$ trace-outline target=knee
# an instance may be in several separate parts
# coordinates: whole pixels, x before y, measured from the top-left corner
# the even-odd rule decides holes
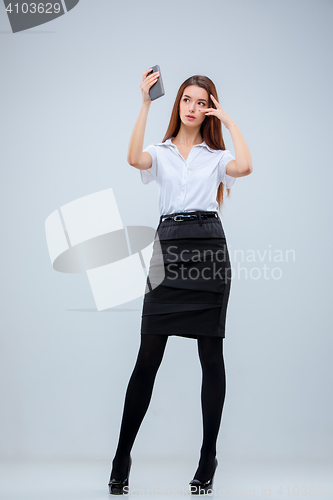
[[[203,371],[218,372],[222,370],[224,370],[224,364],[223,355],[220,353],[210,353],[212,354],[206,356],[201,354],[200,359],[200,360]]]
[[[138,357],[135,367],[135,372],[136,372],[138,376],[145,378],[151,377],[155,377],[156,374],[160,365],[161,360],[157,360],[153,357],[151,357],[146,355],[142,355]]]

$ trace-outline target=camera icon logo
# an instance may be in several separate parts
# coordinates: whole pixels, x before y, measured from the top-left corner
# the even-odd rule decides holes
[[[73,9],[79,2],[79,0],[60,0],[56,1],[52,0],[39,1],[19,0],[14,1],[4,0],[5,7],[13,33],[19,32],[51,21],[63,15]]]
[[[81,273],[86,272],[98,311],[117,306],[143,296],[161,283],[165,276],[163,257],[157,231],[151,227],[143,226],[124,226],[118,209],[112,188],[85,196],[64,205],[50,214],[45,221],[46,240],[52,266],[57,271],[65,273]],[[149,272],[147,277],[144,269]]]

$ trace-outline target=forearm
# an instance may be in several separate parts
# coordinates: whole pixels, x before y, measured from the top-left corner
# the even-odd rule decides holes
[[[250,152],[248,147],[238,127],[235,122],[233,122],[227,126],[230,133],[233,143],[235,151],[236,166],[242,169],[249,170],[251,173],[253,169],[252,164],[252,160]]]
[[[150,102],[146,103],[142,103],[141,109],[133,130],[129,143],[127,158],[128,163],[132,165],[136,165],[140,163],[143,146],[144,137],[147,119],[148,114],[150,107]]]

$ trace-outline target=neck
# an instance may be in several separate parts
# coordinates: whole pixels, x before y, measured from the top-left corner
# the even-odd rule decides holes
[[[200,144],[204,141],[200,132],[200,127],[197,128],[187,127],[182,124],[178,133],[172,142],[175,144],[182,144],[186,146],[192,146],[196,144]]]

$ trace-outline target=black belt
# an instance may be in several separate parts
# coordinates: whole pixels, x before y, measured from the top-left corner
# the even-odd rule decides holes
[[[189,220],[196,220],[201,218],[204,219],[214,217],[214,218],[218,218],[218,214],[215,212],[200,212],[200,216],[196,213],[190,214],[183,214],[169,215],[161,216],[161,222],[168,220],[180,221]]]

